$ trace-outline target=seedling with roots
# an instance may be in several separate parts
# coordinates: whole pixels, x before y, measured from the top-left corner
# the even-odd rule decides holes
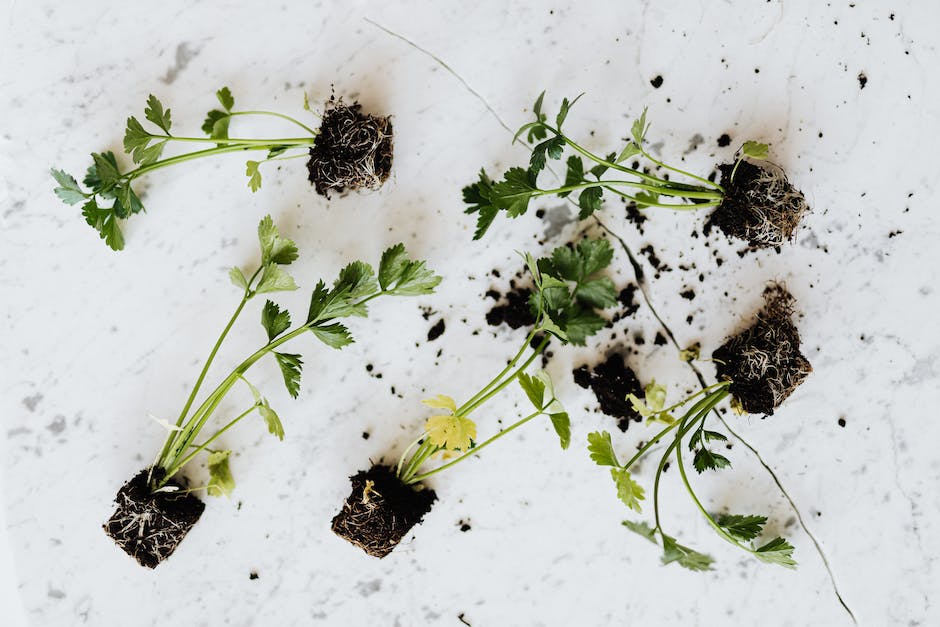
[[[625,463],[618,461],[609,432],[595,432],[588,435],[588,450],[594,463],[609,468],[620,500],[629,508],[639,513],[647,492],[632,477],[631,468],[650,454],[657,445],[663,445],[653,482],[653,503],[654,523],[624,521],[626,527],[655,543],[658,537],[663,549],[662,563],[675,563],[692,570],[710,570],[713,557],[683,545],[665,531],[660,513],[659,491],[662,475],[673,455],[683,484],[694,503],[717,533],[727,541],[764,562],[795,568],[794,547],[782,537],[758,542],[768,518],[761,515],[715,514],[707,509],[693,489],[686,466],[684,451],[688,450],[697,473],[730,467],[731,460],[711,448],[728,439],[724,434],[707,424],[712,412],[725,400],[730,398],[732,408],[738,413],[772,413],[806,377],[811,370],[809,363],[799,350],[799,334],[791,320],[793,299],[783,285],[773,284],[764,291],[765,305],[750,327],[727,340],[713,355],[720,381],[670,406],[666,406],[666,388],[653,381],[644,389],[644,400],[632,394],[627,398],[648,423],[665,425]]]
[[[533,146],[528,167],[513,167],[506,171],[501,180],[492,180],[482,169],[477,182],[464,188],[463,195],[467,214],[478,214],[474,240],[482,237],[500,211],[512,218],[525,214],[532,200],[548,196],[567,197],[576,193],[580,219],[585,219],[601,208],[605,194],[620,197],[642,208],[661,208],[681,211],[714,208],[706,226],[715,225],[730,236],[745,240],[753,248],[777,247],[791,238],[801,218],[809,208],[801,192],[790,184],[781,170],[773,166],[756,165],[744,159],[762,162],[768,158],[768,145],[750,141],[743,144],[733,164],[719,166],[722,180],[718,183],[668,164],[654,157],[647,149],[646,135],[649,129],[645,110],[633,124],[625,146],[604,156],[593,153],[564,133],[563,126],[572,107],[580,96],[572,101],[564,98],[553,125],[542,111],[544,91],[532,107],[535,120],[520,127],[513,141],[524,135]],[[560,160],[566,151],[570,153],[566,161],[566,172],[563,184],[557,187],[540,187],[538,178],[549,160]],[[688,182],[679,182],[651,173],[658,168],[683,177]]]
[[[368,303],[382,296],[412,296],[432,293],[441,280],[420,261],[411,260],[401,243],[385,251],[376,275],[371,266],[360,261],[352,262],[343,269],[330,289],[320,280],[312,292],[309,310],[303,323],[292,326],[290,314],[268,299],[261,310],[261,322],[268,340],[240,363],[197,405],[196,399],[221,346],[247,304],[260,294],[298,289],[296,283],[284,268],[298,258],[298,251],[293,241],[281,236],[269,216],[261,220],[258,231],[261,248],[261,264],[248,276],[237,267],[230,270],[230,278],[242,295],[234,313],[214,345],[175,423],[165,425],[169,433],[152,466],[127,483],[117,495],[118,509],[105,526],[105,530],[119,546],[145,566],[153,568],[170,555],[201,514],[204,506],[191,492],[204,490],[211,496],[228,495],[236,486],[229,465],[230,451],[216,447],[218,439],[249,415],[259,413],[270,433],[281,440],[286,432],[278,415],[246,375],[253,365],[268,355],[274,357],[281,371],[288,393],[295,398],[299,395],[303,362],[300,354],[283,352],[282,346],[297,338],[311,334],[328,346],[339,349],[353,342],[353,336],[340,320],[355,316],[366,317]],[[237,384],[245,384],[253,399],[247,407],[200,440],[200,435],[210,427],[222,403]],[[184,489],[175,477],[201,454],[206,454],[209,482],[198,488]]]
[[[262,165],[307,157],[308,178],[318,193],[324,196],[349,189],[378,189],[388,177],[392,161],[392,126],[389,118],[362,114],[358,103],[349,106],[332,97],[326,104],[319,129],[315,129],[293,117],[278,112],[257,110],[235,110],[235,100],[227,86],[215,92],[221,108],[209,110],[201,128],[205,136],[184,136],[171,134],[172,113],[152,94],[148,99],[143,118],[153,126],[147,128],[134,116],[128,118],[123,145],[136,167],[123,172],[113,152],[92,153],[92,164],[83,180],[86,192],[73,176],[55,168],[50,172],[58,185],[54,191],[63,202],[70,205],[81,204],[85,220],[113,250],[124,248],[124,239],[119,222],[145,210],[144,205],[132,185],[135,180],[156,170],[226,153],[262,152],[263,157],[245,162],[249,188],[255,193],[262,185]],[[230,124],[240,116],[262,116],[278,118],[302,130],[301,136],[272,138],[229,137]],[[206,143],[209,147],[164,158],[163,151],[169,145],[192,146]],[[313,114],[305,92],[303,108]]]
[[[450,396],[440,394],[423,402],[438,412],[425,421],[424,431],[404,451],[395,467],[377,465],[352,477],[353,489],[342,510],[333,520],[333,531],[375,557],[383,557],[392,551],[405,535],[430,509],[437,495],[422,482],[465,461],[527,423],[543,416],[550,421],[564,450],[570,444],[570,420],[556,394],[550,378],[544,371],[529,373],[533,363],[544,352],[552,336],[563,343],[583,345],[586,339],[604,327],[606,322],[596,311],[616,304],[617,293],[610,278],[597,275],[610,264],[613,252],[607,240],[584,239],[575,246],[560,246],[548,257],[535,261],[531,255],[523,256],[535,286],[529,301],[535,323],[518,351],[496,376],[460,405]],[[492,436],[480,441],[471,415],[514,383],[518,383],[533,405],[533,411]],[[441,458],[441,463],[429,469],[425,466],[435,458]]]

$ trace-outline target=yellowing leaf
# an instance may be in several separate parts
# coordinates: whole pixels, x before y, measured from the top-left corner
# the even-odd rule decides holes
[[[644,388],[646,403],[653,413],[659,412],[665,407],[666,394],[666,390],[664,386],[656,384],[655,379]]]
[[[459,416],[452,415],[448,416],[431,416],[426,422],[425,428],[429,441],[436,446],[449,450],[468,450],[476,436],[476,425],[471,419]]]
[[[456,404],[453,398],[440,394],[439,394],[432,398],[423,400],[422,403],[432,408],[439,409],[447,409],[456,414]]]

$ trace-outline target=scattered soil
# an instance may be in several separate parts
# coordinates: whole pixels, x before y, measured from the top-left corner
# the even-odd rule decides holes
[[[653,87],[659,89],[657,88],[661,87],[664,81],[663,77],[660,75],[655,76],[650,82]]]
[[[654,344],[658,346],[664,346],[668,343],[667,339],[661,332],[657,332],[654,340]]]
[[[393,132],[390,116],[380,117],[360,113],[361,106],[357,103],[349,106],[332,96],[326,105],[316,142],[309,152],[310,156],[307,164],[310,182],[314,185],[318,194],[329,198],[330,192],[342,193],[347,190],[377,190],[387,179],[391,169],[393,154]]]
[[[719,166],[721,173],[721,184],[727,192],[722,202],[709,216],[704,229],[707,235],[712,226],[716,226],[728,236],[746,241],[753,248],[769,248],[779,246],[791,239],[802,217],[809,209],[803,194],[789,183],[783,173],[774,169],[766,168],[744,161],[739,166],[732,182],[731,174],[734,169],[734,164],[724,164]]]
[[[626,431],[631,421],[639,422],[643,419],[633,408],[630,402],[625,399],[631,392],[642,399],[644,392],[633,370],[624,364],[622,354],[613,354],[604,362],[590,370],[586,365],[573,370],[574,381],[581,387],[591,389],[595,395],[603,412],[618,419],[618,426],[621,431]]]
[[[529,299],[532,293],[530,289],[520,288],[514,288],[505,294],[504,298],[494,305],[486,315],[487,323],[492,326],[498,326],[503,323],[507,324],[512,330],[533,325],[535,320],[529,304]]]
[[[428,343],[437,339],[444,333],[445,329],[445,323],[443,317],[428,331],[427,338]]]
[[[747,413],[772,415],[774,411],[802,382],[812,370],[810,363],[800,351],[800,338],[798,330],[792,321],[794,299],[782,284],[772,284],[764,290],[765,305],[757,315],[754,324],[742,332],[730,338],[712,354],[719,380],[731,380],[729,391]]]
[[[179,494],[171,492],[152,493],[147,481],[149,469],[144,469],[120,489],[115,498],[117,510],[102,527],[118,547],[137,560],[140,565],[152,569],[170,556],[201,516],[206,505],[191,493]],[[166,485],[182,488],[180,484],[172,480]],[[162,470],[154,470],[155,475]]]
[[[859,88],[860,90],[864,89],[867,84],[868,80],[867,76],[863,73],[865,72],[859,72],[857,79],[858,77]]]
[[[725,147],[729,146],[731,142],[731,137],[727,134],[723,134],[718,138],[717,143],[719,147]]]
[[[332,519],[332,531],[374,557],[383,558],[391,552],[411,529],[429,512],[436,498],[436,492],[427,488],[417,490],[402,483],[398,478],[393,468],[375,464],[367,471],[362,471],[351,477],[352,490],[341,511]]]
[[[636,301],[635,296],[637,289],[637,285],[631,283],[621,290],[618,296],[618,301],[623,307],[622,317],[630,317],[638,311],[639,305]]]
[[[644,229],[643,224],[648,220],[648,216],[641,210],[637,207],[635,203],[631,202],[626,205],[626,216],[628,220],[636,226],[640,234],[644,234]]]

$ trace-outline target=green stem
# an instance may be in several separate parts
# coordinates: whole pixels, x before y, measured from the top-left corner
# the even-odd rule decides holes
[[[317,141],[315,137],[286,138],[280,139],[225,138],[197,137],[187,137],[164,135],[151,135],[152,138],[170,141],[197,143],[207,143],[227,145],[262,146],[269,148],[279,146],[311,146]]]
[[[655,192],[661,195],[694,199],[720,200],[724,197],[720,193],[708,190],[689,190],[658,186],[626,180],[614,180],[602,179],[597,181],[565,186],[560,188],[547,190],[537,190],[536,195],[550,195],[575,191],[591,187],[617,185],[631,187],[642,190]],[[644,204],[654,204],[644,201],[638,201]],[[660,205],[670,207],[676,205]]]
[[[648,199],[642,199],[605,185],[604,188],[613,193],[639,205],[658,207],[681,211],[692,211],[708,207],[718,206],[722,201],[715,201],[700,203],[672,204],[659,202]]]
[[[229,113],[230,116],[245,115],[266,115],[281,118],[297,125],[313,135],[317,135],[319,132],[307,126],[301,122],[289,116],[275,112],[263,111],[239,111]]]
[[[250,413],[260,406],[256,403],[246,410],[215,433],[184,458],[171,466],[166,472],[163,483],[164,483],[197,455],[204,450],[212,442]]]
[[[122,175],[128,182],[145,174],[155,170],[192,160],[215,155],[220,154],[253,150],[268,150],[269,146],[224,145],[174,156],[141,166]]]
[[[529,346],[536,333],[536,326],[527,336],[520,349],[514,357],[509,362],[503,370],[472,397],[456,410],[455,414],[459,416],[463,415],[466,407],[477,400],[499,382],[516,364],[523,355]]]
[[[549,342],[550,337],[545,337],[534,350],[533,354],[510,376],[477,400],[462,407],[462,412],[456,415],[467,416],[471,413],[478,407],[497,394],[517,378],[520,373],[525,371],[532,362],[542,353]]]
[[[655,158],[640,146],[638,145],[641,152],[645,157],[657,165],[661,167],[683,175],[711,187],[715,188],[723,193],[724,189],[718,184],[705,178],[695,175],[691,173],[669,165]]]
[[[412,477],[404,483],[408,484],[413,484],[424,480],[431,476],[451,467],[471,456],[477,455],[484,448],[495,441],[543,413],[544,412],[540,409],[522,419],[505,429],[494,435],[479,445],[474,447],[454,460],[435,469],[417,476]]]

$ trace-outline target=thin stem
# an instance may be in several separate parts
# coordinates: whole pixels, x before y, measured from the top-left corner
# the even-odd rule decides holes
[[[289,145],[294,146],[309,146],[315,144],[316,137],[309,137],[274,139],[232,138],[188,137],[152,134],[151,138],[171,141],[197,143],[207,143],[229,145],[262,146],[266,147],[283,146]]]
[[[404,463],[405,458],[411,449],[418,445],[425,436],[423,433],[408,445],[403,452],[396,467],[396,474],[400,476],[402,472],[402,467]]]
[[[267,146],[224,145],[174,156],[141,166],[122,175],[128,182],[142,175],[155,170],[191,160],[214,155],[252,150],[269,150]]]
[[[668,165],[661,161],[655,158],[640,146],[638,144],[638,147],[643,155],[652,162],[661,167],[683,175],[690,178],[721,191],[723,193],[724,189],[718,184],[705,178],[693,174],[675,167]]]
[[[467,416],[478,407],[497,394],[517,378],[520,373],[525,371],[532,362],[537,357],[543,352],[549,341],[549,337],[545,337],[536,348],[533,353],[514,373],[484,395],[472,403],[469,403],[462,408],[463,412],[458,415]]]
[[[717,192],[706,190],[688,190],[657,186],[626,180],[616,180],[602,179],[597,181],[565,186],[556,189],[542,190],[537,190],[537,195],[550,195],[580,190],[591,187],[615,185],[627,186],[646,191],[656,192],[662,195],[694,199],[720,200],[724,197]],[[637,201],[646,204],[655,204],[644,201]],[[661,205],[665,206],[675,206],[673,205]]]
[[[405,483],[410,484],[422,481],[433,475],[453,466],[471,456],[476,455],[484,448],[495,441],[543,413],[544,412],[540,409],[518,421],[509,427],[492,436],[488,439],[479,445],[474,447],[454,460],[426,473],[411,478]]]
[[[517,353],[509,362],[503,370],[472,397],[454,412],[459,416],[463,415],[466,407],[477,400],[501,380],[516,364],[523,355],[529,346],[536,333],[536,329],[534,328],[527,336],[520,349]]]
[[[304,129],[313,135],[317,135],[319,132],[307,126],[301,122],[289,116],[275,112],[263,111],[238,111],[229,113],[230,116],[245,115],[266,115],[284,119]]]
[[[206,449],[209,444],[220,436],[246,416],[260,406],[257,402],[220,429],[194,450],[187,456],[173,465],[167,470],[164,478],[164,482],[171,477],[177,472],[199,453]]]
[[[605,189],[613,193],[639,205],[658,207],[681,211],[692,211],[709,207],[717,206],[722,202],[717,200],[709,202],[699,203],[674,204],[664,203],[647,199],[641,199],[637,197],[623,192],[613,187],[603,185]]]

